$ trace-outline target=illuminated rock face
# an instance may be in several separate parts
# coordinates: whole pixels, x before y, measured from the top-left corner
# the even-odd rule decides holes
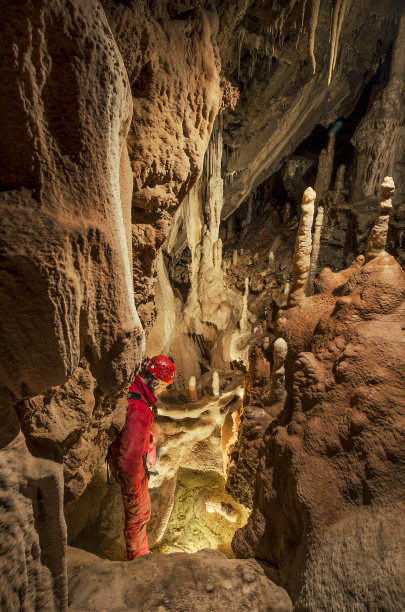
[[[262,569],[254,560],[227,559],[221,552],[204,550],[191,555],[184,553],[168,555],[152,554],[141,557],[129,563],[102,561],[93,555],[74,549],[68,549],[68,563],[70,580],[69,609],[76,611],[91,608],[98,610],[104,609],[135,610],[142,612],[149,612],[153,610],[191,610],[198,612],[217,609],[230,610],[270,610],[276,612],[288,612],[292,610],[291,602],[286,592],[266,578]]]
[[[392,256],[384,252],[364,265],[352,266],[350,279],[323,270],[320,286],[328,287],[328,276],[333,277],[333,296],[327,290],[304,301],[301,305],[280,311],[277,330],[288,343],[289,351],[286,362],[286,380],[288,396],[284,409],[266,433],[259,463],[253,512],[246,527],[236,533],[232,548],[238,556],[254,556],[265,559],[275,567],[299,610],[321,609],[331,603],[335,607],[378,604],[381,609],[393,610],[403,605],[405,594],[400,576],[403,569],[403,551],[398,535],[404,491],[401,475],[404,450],[400,434],[405,408],[403,391],[405,346],[401,330],[404,322],[405,274]]]
[[[2,39],[1,162],[0,355],[2,523],[6,553],[0,564],[2,605],[8,608],[62,608],[66,605],[65,526],[62,515],[62,488],[68,503],[80,496],[78,510],[88,511],[104,539],[96,551],[120,558],[123,537],[110,515],[120,512],[118,488],[105,489],[102,458],[126,407],[125,388],[144,353],[144,330],[150,331],[148,350],[155,352],[174,350],[180,376],[177,388],[163,406],[161,426],[162,469],[153,491],[154,515],[150,528],[155,542],[163,536],[175,498],[176,474],[182,468],[222,473],[224,457],[235,482],[244,469],[239,495],[248,506],[252,503],[251,477],[256,467],[263,433],[284,399],[283,376],[291,397],[295,362],[303,348],[312,347],[315,328],[323,313],[333,309],[342,286],[359,276],[362,260],[340,274],[322,273],[316,283],[321,293],[274,325],[275,309],[286,304],[291,285],[290,262],[297,221],[290,202],[281,202],[280,211],[257,223],[251,189],[272,173],[319,121],[326,125],[346,113],[393,39],[400,1],[358,3],[334,2],[329,49],[329,6],[303,1],[259,9],[256,2],[213,2],[209,11],[178,2],[40,1],[8,3]],[[345,258],[347,242],[366,234],[369,202],[361,202],[362,192],[371,198],[387,159],[392,167],[399,199],[403,197],[403,23],[402,19],[389,84],[355,134],[357,174],[347,169],[348,182],[355,180],[349,203],[342,175],[328,211],[331,155],[322,178],[322,194],[326,189],[325,226]],[[247,368],[249,348],[262,334],[263,314],[270,289],[272,302],[266,313],[268,345],[257,351],[259,366],[250,397],[240,417],[234,367]],[[231,267],[220,222],[249,194],[243,228],[250,237],[251,254],[234,250]],[[299,158],[289,160],[286,182],[296,188],[313,162]],[[289,351],[270,375],[271,346],[279,333],[288,339]],[[386,317],[390,292],[379,297],[383,310],[375,315],[362,311],[363,289],[359,290],[355,315],[364,322]],[[229,416],[244,434],[248,443],[236,448],[235,437],[224,437],[223,423]],[[216,498],[203,501],[215,521],[228,520],[226,506]],[[386,250],[403,249],[400,209]],[[191,264],[180,292],[174,281],[177,260]],[[345,212],[355,218],[356,238],[339,225]],[[309,381],[321,371],[311,358],[301,366]],[[239,86],[241,95],[235,108],[236,94],[220,75],[221,71]],[[265,239],[265,266],[259,269],[258,243]],[[233,98],[230,111],[215,120],[227,96]],[[291,421],[291,404],[286,403],[281,428]],[[195,393],[186,394],[191,376],[196,378]],[[372,275],[380,256],[363,268]],[[261,387],[266,389],[265,406],[257,400]],[[240,232],[229,218],[229,237]],[[387,376],[385,395],[397,385]],[[305,381],[299,381],[297,394],[305,395]],[[95,487],[83,493],[96,471]],[[384,131],[376,134],[382,118]],[[76,535],[85,537],[76,524]]]
[[[66,578],[64,558],[66,531],[62,513],[63,483],[60,452],[46,426],[36,439],[26,441],[18,429],[11,400],[35,396],[66,382],[75,372],[85,352],[101,393],[113,393],[123,387],[140,358],[145,340],[134,304],[129,234],[130,194],[126,188],[133,183],[128,163],[126,140],[133,110],[127,73],[99,2],[40,2],[33,4],[24,2],[3,7],[7,17],[1,42],[3,83],[1,103],[1,195],[0,333],[1,341],[0,373],[2,394],[1,443],[2,518],[6,551],[0,562],[2,608],[63,609],[66,603]]]

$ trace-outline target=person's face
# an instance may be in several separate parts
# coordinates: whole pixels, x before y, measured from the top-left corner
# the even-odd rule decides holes
[[[152,383],[152,387],[155,396],[161,395],[160,394],[167,389],[167,387],[172,383],[168,382],[166,383],[162,381],[155,379],[154,379]]]

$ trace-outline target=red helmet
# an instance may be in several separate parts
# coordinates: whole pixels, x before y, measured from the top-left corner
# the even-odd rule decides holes
[[[166,383],[170,383],[174,382],[175,376],[175,367],[174,363],[172,359],[164,355],[158,355],[150,359],[146,358],[143,365],[144,369],[150,373],[154,377]]]

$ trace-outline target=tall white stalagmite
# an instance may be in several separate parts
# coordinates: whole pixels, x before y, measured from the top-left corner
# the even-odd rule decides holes
[[[389,216],[392,210],[392,199],[395,189],[394,180],[390,177],[385,177],[381,187],[381,199],[379,205],[377,219],[370,233],[366,250],[366,261],[373,259],[385,251],[387,237],[389,224]]]
[[[288,298],[288,306],[295,306],[301,303],[305,300],[305,291],[310,265],[310,258],[312,247],[312,237],[311,235],[314,211],[314,204],[316,197],[315,191],[310,186],[304,191],[301,207],[301,214],[300,223],[297,234],[293,259],[293,283]]]

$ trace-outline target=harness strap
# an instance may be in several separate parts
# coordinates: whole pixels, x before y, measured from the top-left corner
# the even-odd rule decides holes
[[[110,446],[107,451],[107,453],[105,458],[107,475],[107,483],[110,484],[110,475],[109,462]]]
[[[156,405],[150,405],[143,397],[140,393],[128,391],[127,399],[133,399],[138,401],[142,401],[144,403],[148,406],[149,410],[154,412],[154,417],[157,417],[157,410]]]

